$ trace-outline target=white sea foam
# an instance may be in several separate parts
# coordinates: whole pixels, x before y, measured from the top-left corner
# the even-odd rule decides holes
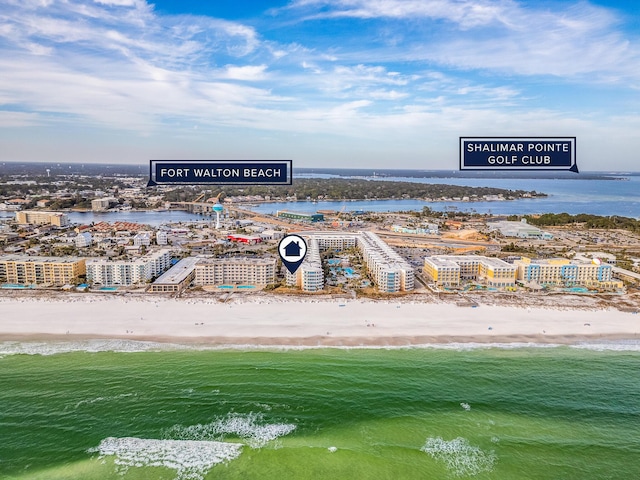
[[[640,340],[616,340],[608,342],[607,341],[595,342],[582,342],[571,346],[572,348],[599,351],[631,351],[635,352],[640,351]]]
[[[467,403],[464,402],[460,403],[460,405],[465,411],[469,411],[471,410],[471,406]]]
[[[90,353],[107,352],[127,353],[169,350],[180,349],[179,345],[154,342],[150,342],[126,340],[117,340],[112,340],[61,341],[41,342],[4,342],[0,343],[0,355],[16,355],[20,354],[29,355],[51,355],[76,352],[86,352]]]
[[[176,471],[176,480],[202,480],[210,469],[217,464],[230,461],[238,457],[241,453],[242,445],[238,444],[207,441],[168,440],[144,439],[131,437],[119,438],[110,437],[103,440],[98,447],[90,449],[89,453],[98,453],[100,457],[115,456],[114,462],[119,468],[119,473],[124,475],[130,467],[165,467]]]
[[[471,446],[466,439],[459,437],[449,441],[444,440],[440,437],[429,437],[421,450],[428,454],[436,460],[443,463],[450,472],[457,476],[474,476],[480,473],[492,471],[494,465],[497,459],[496,455],[492,452],[486,452],[476,446]]]
[[[265,423],[264,415],[260,413],[239,414],[231,413],[208,424],[200,424],[188,426],[176,425],[166,431],[164,437],[191,440],[214,440],[223,441],[228,434],[241,438],[252,448],[261,448],[271,441],[288,434],[296,429],[296,425],[281,423]]]
[[[450,343],[434,343],[407,345],[352,345],[348,346],[338,345],[278,345],[232,344],[209,346],[205,345],[193,346],[184,346],[185,349],[212,350],[285,351],[323,350],[323,349],[346,350],[410,350],[419,349],[467,351],[485,349],[509,349],[532,348],[554,348],[566,346],[562,344],[527,342],[497,343],[463,342],[454,342]]]
[[[368,345],[354,346],[280,345],[231,344],[217,345],[168,343],[114,339],[109,340],[103,340],[32,342],[18,342],[14,341],[0,342],[0,358],[5,356],[21,354],[30,355],[51,355],[75,352],[85,352],[92,353],[105,352],[128,353],[168,351],[222,351],[226,350],[243,351],[296,351],[326,349],[347,350],[405,350],[420,349],[466,351],[493,349],[509,350],[527,348],[550,348],[567,347],[600,351],[640,351],[640,340],[619,340],[608,342],[583,342],[572,345],[528,342],[498,343],[458,342],[454,343],[424,344],[393,346]]]
[[[558,344],[520,343],[461,343],[427,344],[396,346],[372,346],[368,345],[354,346],[257,345],[251,344],[236,344],[214,345],[168,343],[111,339],[102,340],[55,341],[43,342],[18,342],[14,341],[0,342],[0,356],[24,354],[29,355],[51,355],[76,352],[96,353],[101,352],[131,353],[144,352],[173,351],[218,351],[222,350],[249,351],[295,351],[324,349],[353,350],[390,350],[435,349],[465,351],[483,349],[552,348],[562,346]]]

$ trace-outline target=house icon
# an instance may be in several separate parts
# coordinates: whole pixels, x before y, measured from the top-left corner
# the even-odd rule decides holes
[[[301,249],[300,245],[298,241],[292,240],[291,242],[284,247],[285,255],[285,256],[290,257],[296,257],[301,255]]]

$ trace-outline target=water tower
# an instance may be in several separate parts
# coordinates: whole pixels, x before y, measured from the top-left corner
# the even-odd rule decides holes
[[[223,210],[223,206],[219,203],[216,203],[212,208],[213,210],[216,214],[216,224],[215,228],[220,230],[220,214]]]

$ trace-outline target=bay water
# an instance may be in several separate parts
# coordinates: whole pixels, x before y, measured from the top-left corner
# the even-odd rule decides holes
[[[263,214],[274,214],[279,210],[290,210],[315,214],[319,210],[330,210],[350,212],[359,210],[370,212],[421,211],[425,206],[437,211],[454,210],[475,213],[501,215],[555,213],[565,212],[573,215],[581,213],[607,216],[616,215],[640,219],[640,175],[615,176],[623,180],[585,179],[537,179],[452,178],[377,177],[377,180],[457,185],[473,187],[493,187],[505,189],[544,192],[547,197],[525,198],[509,201],[436,201],[430,202],[414,199],[402,199],[343,201],[339,200],[325,201],[268,202],[244,207]],[[168,223],[189,222],[211,222],[211,217],[177,210],[167,211],[73,212],[68,212],[71,222],[82,224],[122,221],[139,223],[157,226]],[[15,212],[0,212],[0,220],[15,217]],[[320,175],[325,178],[336,176]]]

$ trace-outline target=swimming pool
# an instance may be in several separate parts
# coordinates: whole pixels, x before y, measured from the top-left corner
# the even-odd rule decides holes
[[[588,293],[589,291],[589,289],[584,287],[570,287],[572,288],[563,289],[563,291],[565,291],[575,293]]]

